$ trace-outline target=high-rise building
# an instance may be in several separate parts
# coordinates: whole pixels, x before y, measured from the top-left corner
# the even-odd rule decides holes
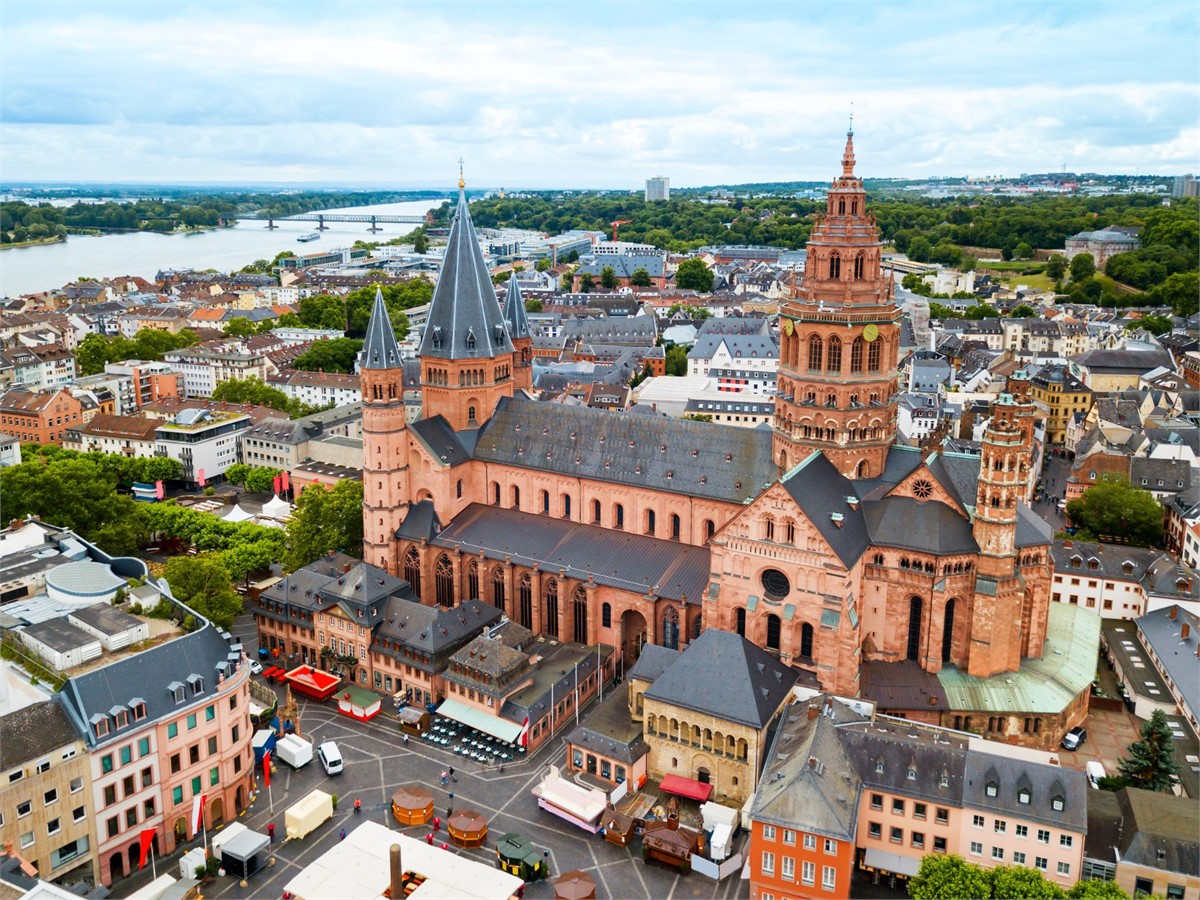
[[[664,200],[669,200],[670,191],[669,182],[669,178],[664,176],[658,176],[646,179],[645,198],[647,202]]]
[[[1198,184],[1192,174],[1175,176],[1173,183],[1171,196],[1176,199],[1189,196],[1196,196]]]

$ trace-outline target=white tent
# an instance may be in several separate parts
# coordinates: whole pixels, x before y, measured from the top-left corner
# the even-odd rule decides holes
[[[235,503],[231,510],[222,517],[222,520],[235,523],[248,521],[254,518],[254,515],[241,508],[240,505]]]
[[[262,515],[268,517],[281,520],[289,517],[292,511],[292,506],[287,501],[282,499],[278,495],[274,495],[272,499],[263,505],[262,510]]]

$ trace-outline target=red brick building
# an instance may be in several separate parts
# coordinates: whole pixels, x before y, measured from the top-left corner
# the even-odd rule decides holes
[[[82,424],[82,404],[65,389],[42,392],[34,392],[23,389],[14,389],[5,393],[0,399],[0,431],[15,437],[22,443],[60,444],[69,428],[78,427]]]

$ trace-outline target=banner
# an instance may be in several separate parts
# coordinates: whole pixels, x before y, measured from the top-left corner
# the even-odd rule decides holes
[[[161,480],[155,482],[156,497],[161,500],[165,498],[165,490],[163,481]]]
[[[289,473],[286,471],[284,471],[281,476],[282,490],[286,493],[290,489],[289,478]]]
[[[151,828],[147,829],[143,829],[140,834],[140,851],[139,870],[144,867],[156,833],[156,829]]]
[[[199,794],[194,796],[191,820],[191,828],[193,836],[199,833],[202,823],[203,812],[206,799],[206,794]]]
[[[198,484],[202,487],[206,485],[205,473],[205,469],[200,469],[198,473]]]
[[[274,476],[273,483],[274,492],[277,496],[281,490],[281,484],[282,480],[280,475]]]
[[[529,721],[528,714],[524,719],[523,725],[520,733],[518,739],[521,746],[528,747]]]

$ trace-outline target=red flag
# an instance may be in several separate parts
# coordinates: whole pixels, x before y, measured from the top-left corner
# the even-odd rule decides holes
[[[191,821],[193,837],[200,832],[203,819],[203,811],[206,799],[206,794],[196,794],[193,799],[193,804]]]
[[[140,854],[139,869],[144,867],[156,833],[156,828],[143,829],[140,833]]]
[[[281,476],[282,484],[282,490],[286,493],[290,489],[289,482],[289,473],[286,471],[284,471]]]
[[[265,751],[263,757],[263,771],[264,787],[270,788],[271,757],[270,751]]]
[[[521,746],[528,747],[529,725],[529,718],[527,715],[524,720],[523,725],[518,738]]]
[[[278,475],[274,477],[273,482],[274,493],[279,495],[281,488],[281,476]]]
[[[163,481],[161,480],[155,482],[156,496],[160,500],[165,497],[165,490]]]

